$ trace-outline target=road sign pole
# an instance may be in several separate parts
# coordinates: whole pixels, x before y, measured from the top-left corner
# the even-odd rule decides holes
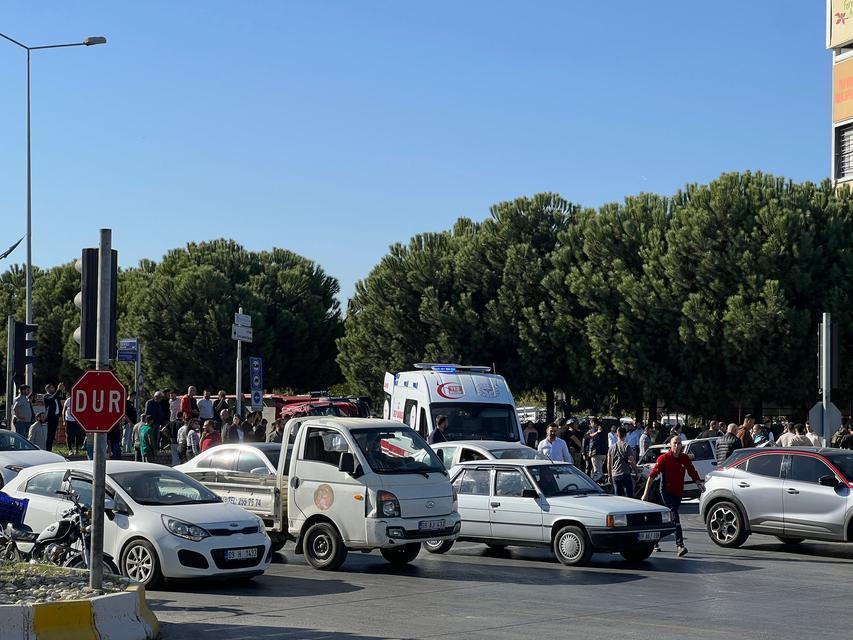
[[[106,434],[98,431],[94,436],[93,492],[92,501],[92,524],[89,586],[93,589],[101,590],[103,579],[103,547],[106,450],[105,444]],[[110,349],[110,315],[112,260],[111,229],[100,229],[98,276],[97,338],[95,370],[108,369]]]
[[[236,399],[236,415],[241,415],[242,411],[242,341],[238,339],[237,344],[236,371],[236,391],[235,395]],[[244,310],[240,306],[238,313],[242,315]]]
[[[141,389],[140,390],[141,367],[141,349],[140,342],[137,338],[137,349],[136,358],[134,364],[134,390],[135,394],[134,403],[134,408],[137,413],[137,419],[138,417]]]
[[[831,441],[832,435],[831,431],[832,427],[829,416],[830,405],[831,379],[831,322],[829,313],[823,313],[823,325],[821,350],[823,354],[821,376],[823,415],[822,423],[823,429],[822,436],[827,444]]]
[[[12,430],[12,415],[13,395],[14,391],[13,384],[14,348],[15,348],[14,333],[15,322],[14,317],[10,315],[8,318],[7,328],[6,375],[5,385],[6,395],[6,406],[5,410],[6,428]]]

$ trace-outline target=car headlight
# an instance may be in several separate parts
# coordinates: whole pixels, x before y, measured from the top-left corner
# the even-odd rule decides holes
[[[210,536],[209,532],[203,528],[193,524],[174,518],[164,515],[161,516],[164,525],[167,530],[174,535],[193,541],[199,541]]]
[[[400,507],[399,502],[396,496],[388,491],[380,490],[377,494],[378,512],[381,517],[400,517]]]
[[[266,526],[262,518],[256,514],[253,514],[256,518],[258,522],[259,530],[261,533],[268,537],[268,534],[266,530]]]
[[[668,510],[666,512],[662,513],[662,523],[671,523],[672,521],[672,512]]]
[[[611,514],[606,516],[606,526],[609,527],[627,526],[627,515],[623,514],[619,515],[613,515]]]

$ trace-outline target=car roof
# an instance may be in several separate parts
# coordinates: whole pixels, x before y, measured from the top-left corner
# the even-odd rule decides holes
[[[461,462],[453,466],[463,467],[492,466],[496,465],[521,466],[527,467],[545,465],[552,466],[557,465],[564,466],[572,463],[555,462],[550,460],[534,459],[489,459],[483,460]]]
[[[325,416],[309,416],[307,420],[303,421],[303,425],[307,422],[325,424],[332,426],[338,426],[347,429],[365,428],[370,429],[388,429],[411,428],[400,422],[380,419],[368,418]]]
[[[170,467],[158,464],[131,461],[117,460],[108,460],[106,463],[106,470],[107,474],[146,470],[157,471],[161,471]],[[42,471],[63,470],[69,469],[92,473],[93,469],[93,461],[77,461],[75,462],[61,462],[51,463],[29,467],[22,471],[31,472],[34,474]]]
[[[460,440],[458,441],[449,441],[435,444],[431,446],[440,448],[459,445],[477,448],[477,447],[488,450],[497,449],[502,449],[516,447],[529,448],[521,442],[515,441],[483,440]]]

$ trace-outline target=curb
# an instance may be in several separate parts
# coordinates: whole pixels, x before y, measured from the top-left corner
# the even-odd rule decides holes
[[[158,637],[160,629],[159,622],[147,605],[144,587],[134,585],[129,587],[123,592],[96,597],[90,600],[77,600],[29,605],[0,605],[0,640],[153,640]]]

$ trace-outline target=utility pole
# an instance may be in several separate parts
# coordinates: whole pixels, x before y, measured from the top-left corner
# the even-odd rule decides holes
[[[237,344],[236,371],[236,415],[241,415],[242,411],[242,341],[238,339]],[[239,307],[238,314],[243,315],[243,308]]]
[[[822,318],[823,331],[821,335],[821,349],[823,354],[822,361],[821,376],[822,398],[822,416],[823,436],[827,445],[832,437],[829,412],[831,404],[830,396],[832,383],[831,352],[831,322],[829,313],[823,313]]]
[[[15,342],[14,338],[15,326],[14,316],[9,315],[7,325],[6,378],[5,383],[6,403],[5,412],[6,428],[12,430],[12,411],[14,387],[13,379],[14,369],[14,356]]]
[[[101,432],[93,433],[94,437],[92,524],[89,586],[93,589],[101,590],[103,579],[104,506],[105,495],[106,434]],[[100,229],[98,280],[97,332],[95,370],[105,370],[109,368],[111,329],[111,318],[112,254],[110,229]]]

